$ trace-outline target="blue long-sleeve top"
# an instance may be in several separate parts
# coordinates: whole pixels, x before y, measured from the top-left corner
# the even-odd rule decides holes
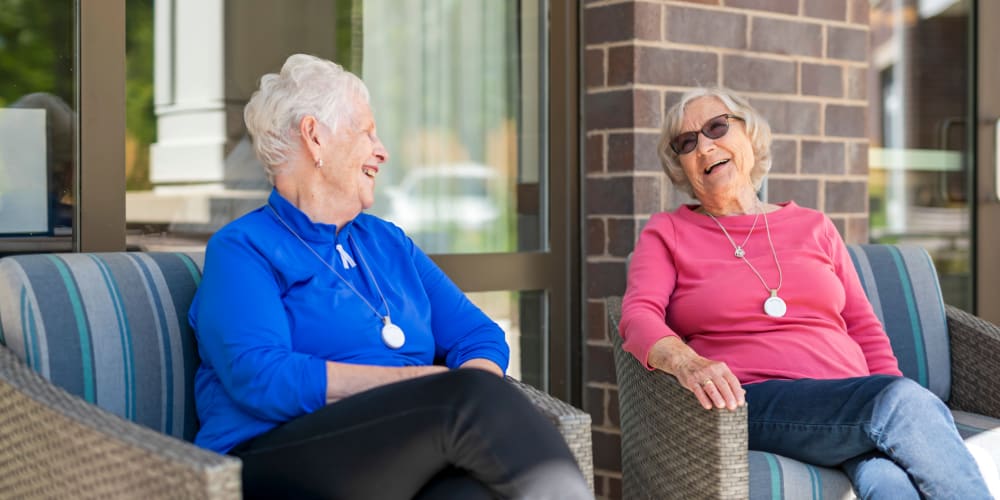
[[[195,401],[201,426],[194,443],[220,453],[294,418],[315,411],[326,403],[326,361],[387,366],[430,365],[437,360],[453,368],[473,358],[485,358],[506,369],[510,353],[502,330],[481,311],[457,287],[397,226],[363,212],[339,230],[334,225],[315,223],[273,189],[266,206],[257,209],[223,227],[208,241],[203,278],[189,311],[189,321],[195,331],[202,363],[195,376]],[[388,304],[391,321],[405,331],[405,344],[399,349],[388,348],[381,338],[382,321],[364,301],[387,315],[372,276]],[[364,300],[284,226],[275,212],[316,252],[361,294]],[[355,261],[357,266],[345,269],[337,244]]]

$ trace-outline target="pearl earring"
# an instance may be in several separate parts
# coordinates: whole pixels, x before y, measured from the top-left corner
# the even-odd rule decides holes
[[[317,169],[322,167],[323,165],[323,160],[321,159],[317,159],[315,162],[315,166]]]

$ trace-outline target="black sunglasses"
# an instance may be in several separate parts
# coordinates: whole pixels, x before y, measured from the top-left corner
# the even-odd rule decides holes
[[[681,133],[674,137],[670,142],[671,149],[678,155],[689,153],[694,150],[697,145],[698,139],[698,134],[700,133],[713,140],[723,137],[729,131],[729,119],[744,120],[741,117],[730,114],[723,114],[712,118],[703,125],[700,130]]]

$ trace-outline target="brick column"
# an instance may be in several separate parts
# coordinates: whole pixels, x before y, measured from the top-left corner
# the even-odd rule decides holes
[[[621,498],[620,432],[616,384],[605,311],[606,297],[625,293],[625,261],[645,221],[655,212],[671,210],[688,200],[673,190],[656,157],[656,143],[664,110],[689,88],[701,85],[724,85],[746,95],[771,123],[774,135],[772,171],[767,181],[769,201],[795,200],[799,204],[826,212],[849,242],[862,242],[867,240],[867,152],[866,123],[869,58],[867,0],[714,0],[686,1],[587,0],[583,8],[585,170],[586,264],[586,405],[593,418],[596,493],[599,498]]]

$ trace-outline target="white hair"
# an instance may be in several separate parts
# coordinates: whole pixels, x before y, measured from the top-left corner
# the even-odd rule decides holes
[[[293,54],[287,58],[279,73],[268,73],[260,79],[260,88],[254,92],[244,110],[244,119],[258,157],[265,166],[269,179],[278,173],[278,168],[286,163],[295,151],[299,124],[304,117],[311,115],[335,132],[344,118],[352,120],[356,111],[353,100],[356,95],[368,103],[369,93],[361,79],[333,62],[306,54]]]
[[[685,109],[694,100],[705,97],[713,97],[719,100],[735,115],[742,119],[752,146],[755,162],[749,178],[758,192],[772,164],[771,147],[772,136],[770,126],[761,114],[752,107],[747,100],[728,89],[720,87],[696,88],[688,91],[667,111],[661,131],[658,153],[663,169],[677,189],[693,197],[694,195],[690,182],[683,170],[679,157],[670,146],[671,140],[681,132]]]

